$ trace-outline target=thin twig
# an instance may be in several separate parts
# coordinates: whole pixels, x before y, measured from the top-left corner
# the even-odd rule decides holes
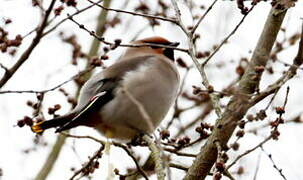
[[[148,179],[148,177],[144,171],[139,164],[137,160],[134,156],[129,150],[128,147],[120,143],[112,141],[112,143],[114,146],[122,148],[127,154],[131,157],[135,164],[139,173],[141,173],[142,176],[146,179]],[[83,136],[73,135],[62,132],[61,133],[61,134],[67,137],[69,137],[81,139],[89,139],[101,144],[104,146],[105,146],[106,142],[98,139],[94,137],[90,136]]]
[[[228,169],[232,167],[235,163],[243,157],[250,153],[254,151],[258,148],[262,146],[264,144],[271,139],[272,139],[272,135],[269,136],[262,141],[258,144],[252,148],[246,151],[237,157],[233,162],[228,165],[226,169]]]
[[[124,145],[120,143],[113,142],[113,145],[121,148],[131,157],[135,164],[139,173],[144,177],[144,179],[148,180],[148,177],[144,170],[142,169],[134,155],[131,153],[127,146]]]
[[[133,102],[140,112],[141,115],[145,121],[148,125],[149,128],[152,133],[155,128],[155,127],[153,123],[151,118],[148,113],[145,109],[145,108],[133,95],[125,88],[127,87],[123,87],[123,91],[126,95],[131,101],[132,102]]]
[[[160,180],[164,180],[165,178],[165,174],[164,172],[165,168],[163,166],[163,162],[161,157],[161,153],[159,149],[156,144],[148,135],[144,135],[143,138],[144,141],[146,141],[151,152],[151,155],[150,155],[153,159],[155,163],[155,170],[157,175],[157,179]]]
[[[103,151],[105,146],[102,143],[102,145],[99,149],[95,154],[95,155],[88,159],[90,160],[86,163],[85,164],[82,168],[76,171],[75,172],[71,178],[69,179],[72,180],[78,175],[82,172],[86,170],[87,169],[92,166],[93,162],[98,159],[101,158],[102,154],[102,150]]]
[[[177,23],[175,19],[169,18],[158,16],[146,14],[139,13],[127,11],[119,9],[107,8],[101,5],[90,0],[86,0],[89,2],[105,10],[109,11],[113,11],[117,12],[122,13],[130,14],[134,16],[139,16],[152,19],[156,19],[164,21],[167,21],[175,24]]]
[[[168,148],[164,148],[162,149],[168,152],[173,153],[180,156],[190,157],[195,158],[196,156],[196,154],[185,153],[183,152],[176,151],[176,149]]]
[[[194,34],[196,30],[200,24],[212,8],[218,0],[214,0],[214,1],[205,12],[200,18],[193,28],[190,33],[193,34]]]
[[[9,71],[10,70],[6,67],[1,63],[0,62],[0,67],[5,70],[5,73]]]
[[[165,48],[173,49],[178,51],[185,52],[187,53],[188,51],[187,49],[174,47],[174,46],[165,45],[157,44],[144,43],[140,44],[122,44],[122,43],[118,45],[114,43],[107,41],[102,37],[99,36],[92,31],[88,30],[84,25],[79,23],[76,21],[68,14],[67,16],[68,16],[70,20],[79,26],[79,28],[84,30],[92,36],[97,39],[101,42],[105,44],[110,46],[125,47],[142,47],[151,46]]]
[[[202,64],[202,67],[206,66],[206,65],[210,60],[220,49],[228,40],[234,33],[235,35],[235,33],[248,15],[253,9],[255,6],[254,4],[249,10],[247,13],[248,14],[245,14],[236,26],[229,34],[216,48],[210,55]]]
[[[289,68],[284,75],[272,84],[268,86],[265,90],[256,95],[253,99],[250,100],[252,104],[255,104],[259,102],[266,97],[280,89],[287,81],[294,77],[297,73],[298,68],[303,64],[303,22],[302,24],[301,35],[297,53],[296,57],[294,58],[292,66],[289,67]]]
[[[48,34],[53,31],[63,23],[67,20],[70,18],[68,17],[73,17],[85,11],[90,9],[91,8],[95,6],[95,4],[91,4],[93,5],[90,5],[84,8],[79,10],[72,14],[70,14],[70,16],[63,19],[59,22],[56,24],[51,28],[42,34],[42,36],[44,36]],[[96,2],[96,3],[100,3],[104,0],[98,0],[100,1]]]
[[[213,107],[210,101],[206,101],[208,102],[205,102],[205,105],[202,111],[199,116],[198,116],[193,120],[184,126],[182,128],[174,137],[179,137],[183,132],[184,134],[184,131],[189,129],[195,125],[198,123],[196,122],[202,121],[212,112],[213,108]]]
[[[179,169],[185,171],[189,170],[188,169],[188,168],[178,164],[174,163],[169,163],[169,167],[176,168],[174,169]]]
[[[48,8],[45,13],[45,15],[37,31],[36,35],[32,41],[32,42],[30,45],[24,52],[14,65],[9,69],[8,73],[5,73],[3,77],[1,78],[0,83],[0,88],[2,88],[6,83],[15,73],[27,59],[28,59],[32,52],[39,43],[42,37],[43,32],[47,25],[47,21],[52,10],[56,1],[57,0],[52,0]]]
[[[265,110],[269,110],[268,109],[277,95],[278,93],[278,88],[275,93],[274,91],[274,93],[268,104],[265,108],[264,110],[267,111]]]
[[[176,1],[177,0],[171,0],[173,6],[175,11],[177,21],[179,26],[187,36],[188,44],[189,47],[187,52],[188,52],[201,76],[202,80],[202,84],[208,89],[214,89],[213,86],[211,86],[207,78],[204,68],[202,67],[201,66],[196,56],[196,49],[194,43],[193,34],[190,33],[186,28],[181,19],[181,13]],[[211,101],[218,117],[221,117],[221,111],[219,99],[219,96],[215,94],[211,93],[210,92]]]
[[[287,179],[283,173],[282,174],[282,169],[279,168],[274,161],[272,157],[272,155],[267,153],[262,146],[260,147],[262,151],[266,154],[272,163],[274,168],[278,171],[281,177],[285,180],[287,180]]]
[[[38,91],[40,90],[10,90],[0,91],[0,94],[17,93],[37,93],[35,94],[42,93],[46,93],[52,91],[53,91],[58,88],[59,88],[64,85],[78,77],[84,75],[84,74],[89,72],[93,69],[91,68],[86,70],[85,70],[73,76],[67,80],[66,80],[59,84],[53,87],[48,89],[42,90]]]
[[[261,160],[261,154],[259,154],[258,157],[257,163],[255,164],[257,164],[254,175],[253,180],[257,180],[257,175],[259,171],[260,164]]]
[[[302,123],[302,121],[300,117],[301,117],[303,113],[299,113],[298,115],[291,119],[287,120],[284,121],[283,124],[292,123]],[[271,122],[269,122],[267,123],[262,125],[258,127],[250,129],[247,131],[245,132],[252,133],[256,134],[257,130],[258,130],[271,126]]]

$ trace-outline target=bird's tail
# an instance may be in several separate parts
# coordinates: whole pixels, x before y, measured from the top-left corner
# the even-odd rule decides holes
[[[67,123],[72,120],[73,116],[73,114],[69,114],[67,115],[61,116],[53,119],[36,123],[31,127],[32,131],[36,133],[41,133],[45,130],[51,128],[65,125]]]

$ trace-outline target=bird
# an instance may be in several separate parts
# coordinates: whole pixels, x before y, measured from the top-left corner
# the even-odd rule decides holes
[[[177,68],[175,64],[174,51],[179,44],[178,42],[172,42],[163,37],[157,36],[137,40],[130,43],[134,46],[128,47],[123,55],[113,64],[90,78],[81,88],[79,96],[78,103],[75,108],[65,115],[57,117],[53,119],[35,123],[31,128],[34,133],[41,133],[50,128],[57,128],[55,132],[61,132],[81,125],[94,128],[102,134],[113,139],[130,140],[140,133],[147,134],[153,132],[164,118],[177,97],[178,93],[180,77]],[[149,119],[145,118],[147,114]]]

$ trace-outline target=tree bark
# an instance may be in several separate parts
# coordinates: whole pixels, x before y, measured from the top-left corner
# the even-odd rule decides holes
[[[274,8],[272,8],[268,16],[261,35],[259,39],[251,59],[249,65],[246,69],[244,74],[241,79],[237,88],[236,94],[232,97],[227,106],[222,116],[222,118],[217,120],[213,131],[211,135],[208,139],[206,143],[201,149],[197,157],[189,169],[184,179],[187,180],[205,179],[210,170],[215,162],[217,158],[217,149],[215,143],[217,140],[221,145],[222,147],[226,146],[228,141],[232,135],[237,125],[237,123],[246,113],[251,106],[248,102],[252,95],[258,88],[262,73],[256,71],[256,67],[261,66],[265,66],[267,64],[271,50],[277,37],[279,31],[287,10],[283,11],[282,12]]]

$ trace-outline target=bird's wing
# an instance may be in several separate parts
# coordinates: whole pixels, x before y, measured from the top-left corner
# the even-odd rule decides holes
[[[89,121],[89,117],[92,113],[97,112],[101,109],[100,108],[113,99],[113,91],[115,87],[116,87],[118,83],[117,80],[111,79],[104,79],[102,83],[103,85],[98,89],[99,93],[90,98],[90,99],[86,105],[80,110],[72,120],[66,123],[62,126],[56,130],[56,132],[60,132],[74,127],[80,125],[85,125],[90,123]]]
[[[69,113],[63,116],[53,119],[41,122],[33,125],[32,130],[37,133],[42,133],[46,129],[55,127],[59,127],[55,132],[60,132],[74,127],[80,125],[85,125],[90,122],[85,121],[90,113],[101,110],[99,109],[114,98],[114,89],[118,86],[121,79],[125,73],[137,69],[141,64],[154,58],[154,56],[149,55],[147,56],[142,56],[121,61],[121,60],[109,67],[105,70],[89,79],[81,89],[80,98],[77,107]]]
[[[110,101],[113,97],[112,92],[114,88],[118,82],[114,79],[102,79],[104,80],[100,80],[98,90],[99,93],[95,94],[90,98],[88,102],[81,107],[80,110],[75,111],[76,107],[74,110],[67,114],[50,120],[44,121],[34,124],[31,128],[33,132],[38,133],[42,133],[44,130],[55,127],[59,127],[60,128],[55,131],[58,132],[62,131],[68,129],[69,129],[78,125],[85,125],[87,121],[86,120],[85,118],[92,112],[96,111],[105,104]]]

